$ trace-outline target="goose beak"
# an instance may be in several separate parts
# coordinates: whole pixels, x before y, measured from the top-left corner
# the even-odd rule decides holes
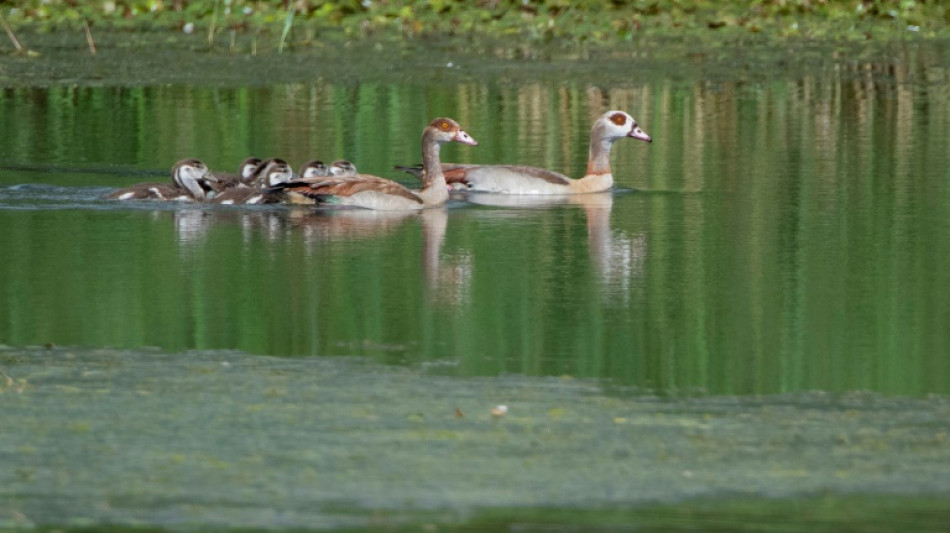
[[[209,171],[202,176],[204,180],[217,183],[219,180],[214,174]]]
[[[458,130],[458,131],[452,140],[465,144],[476,146],[478,145],[478,142],[467,133],[463,130]]]
[[[629,137],[647,142],[652,144],[652,138],[638,126],[636,126],[626,135]]]

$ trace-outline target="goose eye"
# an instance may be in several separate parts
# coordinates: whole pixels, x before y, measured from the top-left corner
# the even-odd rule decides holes
[[[442,130],[448,130],[449,128],[449,124],[446,122],[442,122],[440,126]]]
[[[610,116],[610,120],[615,124],[619,126],[625,125],[626,121],[626,116],[621,113],[616,113]]]

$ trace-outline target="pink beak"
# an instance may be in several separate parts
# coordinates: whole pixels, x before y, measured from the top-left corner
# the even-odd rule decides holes
[[[474,146],[478,146],[478,142],[467,133],[463,130],[459,130],[453,139],[454,141]]]
[[[629,137],[647,142],[652,143],[652,138],[638,126],[636,126],[626,135]]]

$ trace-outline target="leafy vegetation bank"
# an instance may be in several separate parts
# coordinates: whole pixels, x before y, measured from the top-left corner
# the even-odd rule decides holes
[[[272,32],[286,36],[291,31],[339,33],[346,37],[373,36],[481,35],[514,37],[536,42],[563,40],[578,42],[605,42],[629,40],[641,34],[677,34],[685,32],[764,33],[779,37],[794,36],[855,39],[950,35],[950,8],[944,0],[734,0],[726,2],[707,0],[375,0],[308,1],[304,0],[6,0],[0,8],[8,35],[20,29],[45,30],[84,26],[113,29],[160,29],[190,32]]]

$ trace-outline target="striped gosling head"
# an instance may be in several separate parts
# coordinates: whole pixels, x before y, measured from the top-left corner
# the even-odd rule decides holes
[[[197,159],[191,158],[179,161],[172,167],[172,176],[174,184],[178,187],[187,191],[189,195],[198,200],[205,199],[210,188],[209,182],[217,182],[217,179],[203,162]]]
[[[271,158],[263,161],[258,167],[256,179],[260,180],[260,188],[267,188],[291,181],[294,177],[292,169],[288,163],[282,159],[278,158]]]
[[[357,170],[354,164],[347,160],[340,159],[333,162],[329,167],[330,175],[339,177],[342,176],[353,176],[357,175]]]
[[[242,161],[239,167],[239,171],[240,179],[245,182],[252,181],[259,166],[262,161],[260,158],[252,157],[248,157]]]
[[[307,178],[311,178],[326,177],[330,175],[328,166],[324,162],[317,160],[310,160],[301,167],[300,178],[304,179]]]

